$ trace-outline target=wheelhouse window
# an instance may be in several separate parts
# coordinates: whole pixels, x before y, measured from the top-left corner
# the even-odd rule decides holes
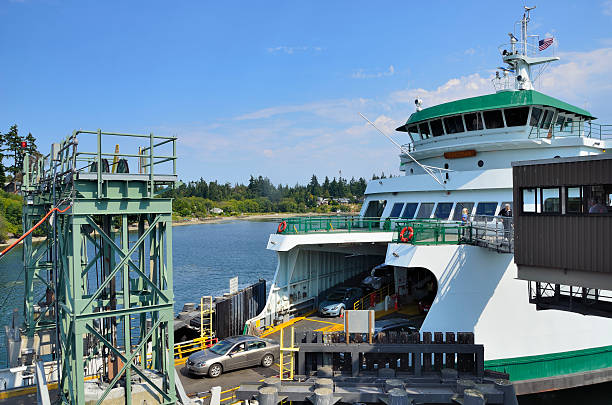
[[[415,125],[411,125],[413,126],[407,127],[408,136],[409,135],[412,141],[413,142],[419,139],[418,127]]]
[[[544,113],[543,117],[540,124],[540,128],[545,129],[549,129],[554,115],[554,111],[550,110],[545,110]]]
[[[497,203],[495,202],[479,202],[477,206],[476,211],[476,215],[482,215],[491,216],[495,215],[495,212],[497,207]]]
[[[430,123],[432,134],[435,137],[439,136],[444,135],[444,130],[443,128],[441,119],[437,119],[437,120],[430,121]]]
[[[416,212],[418,205],[418,203],[406,203],[404,210],[401,217],[407,219],[412,219],[414,216]]]
[[[505,116],[506,126],[509,127],[524,126],[527,124],[527,120],[529,113],[529,107],[519,107],[517,108],[511,108],[503,110]]]
[[[485,124],[486,128],[488,129],[503,128],[504,126],[503,118],[501,110],[493,110],[489,111],[485,111],[483,112]]]
[[[448,117],[443,119],[447,134],[452,134],[457,133],[464,132],[464,129],[462,117],[459,114],[458,116]]]
[[[445,202],[441,203],[438,203],[435,210],[434,217],[440,219],[448,219],[450,215],[451,210],[454,203],[450,202]]]
[[[530,125],[533,126],[537,126],[539,122],[542,115],[543,110],[537,107],[533,107],[532,110],[530,121]]]
[[[425,123],[420,123],[418,126],[420,133],[422,139],[426,139],[430,138],[430,131],[429,126],[427,122],[423,122]]]
[[[474,206],[474,202],[458,202],[455,207],[455,209],[453,215],[453,220],[457,221],[462,219],[461,218],[463,209],[466,208],[468,211],[468,215],[471,215]]]
[[[466,114],[464,115],[465,123],[467,131],[471,131],[480,130],[484,129],[482,117],[480,112],[476,112],[478,113],[474,113]]]
[[[434,203],[421,203],[416,218],[430,218],[431,216],[432,210],[433,212]]]
[[[392,218],[398,218],[401,212],[404,205],[403,201],[402,203],[395,203],[392,208],[389,217]]]

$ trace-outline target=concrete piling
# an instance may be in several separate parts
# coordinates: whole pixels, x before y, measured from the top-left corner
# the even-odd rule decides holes
[[[277,405],[279,401],[278,398],[278,389],[275,387],[268,387],[264,386],[258,390],[257,399],[260,405]]]
[[[405,389],[401,388],[392,388],[388,393],[388,400],[387,405],[407,405],[413,402],[409,400],[408,395]]]
[[[329,378],[333,377],[333,370],[331,366],[322,366],[317,368],[317,377],[324,378]]]
[[[385,389],[384,387],[385,392],[389,392],[393,389],[404,389],[404,384],[402,380],[396,379],[387,379],[385,382]]]
[[[378,377],[388,378],[392,378],[395,377],[395,371],[394,369],[385,367],[386,368],[382,368],[378,369]]]
[[[330,378],[317,378],[315,381],[315,389],[318,388],[329,388],[329,389],[333,390],[333,380]]]
[[[316,388],[314,391],[313,401],[312,401],[314,405],[333,405],[334,402],[333,397],[333,393],[332,389],[328,388]]]
[[[461,379],[457,380],[457,391],[459,395],[463,395],[464,391],[467,389],[471,389],[475,388],[475,382],[472,380],[464,379]]]

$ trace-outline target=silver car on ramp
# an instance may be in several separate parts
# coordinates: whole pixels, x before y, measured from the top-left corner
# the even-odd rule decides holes
[[[229,337],[221,341],[209,348],[190,355],[186,363],[186,369],[190,374],[215,378],[227,371],[248,367],[257,366],[270,367],[280,356],[280,347],[279,343],[272,340],[249,335],[242,335]]]

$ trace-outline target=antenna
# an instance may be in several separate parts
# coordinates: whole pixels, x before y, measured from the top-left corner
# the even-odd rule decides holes
[[[443,171],[446,172],[451,172],[452,170],[422,164],[413,157],[408,150],[398,143],[388,135],[380,129],[371,121],[361,113],[359,111],[359,115],[371,125],[379,132],[389,140],[401,150],[401,152],[405,154],[420,167],[439,184],[442,188],[446,190],[446,187],[443,183],[436,175],[435,170],[439,171],[440,175]]]

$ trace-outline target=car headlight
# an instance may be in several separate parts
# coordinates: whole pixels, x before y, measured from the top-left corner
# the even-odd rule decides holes
[[[206,362],[207,361],[202,361],[204,362],[200,362],[196,364],[198,367],[202,367],[205,366]]]

